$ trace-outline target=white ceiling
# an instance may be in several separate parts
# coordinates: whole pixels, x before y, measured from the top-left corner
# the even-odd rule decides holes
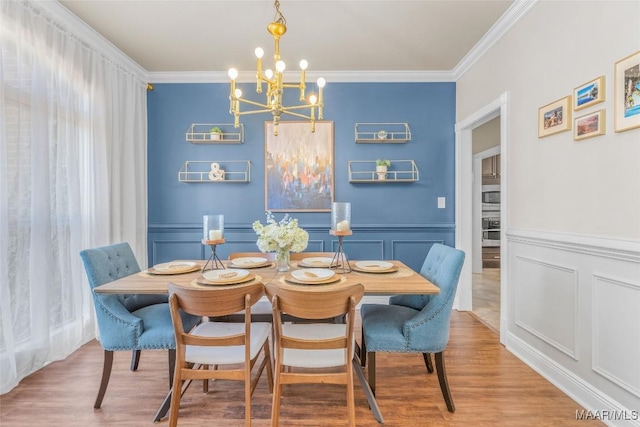
[[[279,7],[286,20],[288,30],[281,40],[281,55],[289,70],[296,69],[300,59],[308,59],[310,73],[321,71],[339,72],[350,71],[452,71],[512,4],[512,0],[282,0]],[[272,68],[273,40],[266,30],[267,24],[273,21],[276,12],[272,0],[60,0],[61,4],[98,32],[149,73],[225,72],[231,67],[248,72],[255,69],[254,48],[260,45],[265,51],[265,68]]]

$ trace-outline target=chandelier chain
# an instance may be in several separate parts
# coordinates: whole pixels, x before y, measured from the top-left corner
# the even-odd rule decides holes
[[[286,20],[281,12],[279,8],[281,3],[277,0],[275,0],[274,4],[276,11],[275,15],[274,16],[274,22],[277,22],[286,25]]]

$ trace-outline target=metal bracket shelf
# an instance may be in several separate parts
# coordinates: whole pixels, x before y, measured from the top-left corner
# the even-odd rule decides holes
[[[389,170],[384,174],[384,178],[381,177],[379,172],[376,171],[376,160],[363,160],[361,161],[355,160],[348,163],[348,174],[350,183],[387,183],[410,182],[415,182],[419,180],[419,172],[416,164],[414,160],[391,160],[391,165]]]
[[[244,127],[241,123],[237,129],[233,124],[192,124],[186,132],[186,141],[196,144],[242,144],[244,141]],[[213,127],[218,127],[223,132],[220,134],[211,134],[210,131]]]
[[[194,183],[248,183],[251,179],[251,162],[248,160],[233,160],[231,161],[186,161],[181,168],[178,174],[178,180],[181,182]]]
[[[408,123],[355,123],[355,143],[374,143],[378,144],[397,143],[408,143],[411,139],[411,132]]]

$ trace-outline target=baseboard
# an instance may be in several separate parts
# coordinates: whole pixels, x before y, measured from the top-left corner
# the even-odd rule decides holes
[[[511,352],[542,376],[566,394],[589,412],[593,419],[598,419],[609,426],[622,427],[640,427],[640,418],[638,414],[638,409],[630,409],[626,408],[602,393],[591,385],[526,343],[513,334],[508,333],[506,347]],[[581,408],[575,407],[577,411]]]

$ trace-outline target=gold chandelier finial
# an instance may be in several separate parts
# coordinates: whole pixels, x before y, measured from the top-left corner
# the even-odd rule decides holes
[[[322,78],[317,79],[318,95],[312,94],[305,100],[305,77],[308,64],[304,59],[300,61],[301,76],[299,84],[284,83],[283,75],[286,67],[280,56],[279,40],[287,32],[286,21],[279,8],[280,4],[278,0],[275,0],[274,4],[276,11],[274,19],[267,27],[268,32],[273,36],[275,44],[274,55],[275,70],[269,69],[262,71],[262,65],[263,49],[259,47],[254,50],[257,58],[256,85],[256,93],[263,93],[263,83],[267,84],[266,103],[255,102],[242,97],[242,91],[236,87],[236,80],[239,72],[234,68],[229,69],[230,85],[230,112],[234,117],[235,127],[239,127],[239,116],[243,115],[270,112],[273,117],[274,135],[278,136],[278,126],[281,115],[286,114],[305,119],[311,121],[311,131],[315,132],[316,108],[318,121],[323,119],[323,88],[327,82]],[[283,95],[285,88],[294,88],[300,91],[300,105],[286,107],[282,103]],[[251,105],[259,108],[240,112],[240,103]],[[309,115],[301,114],[292,110],[309,109]]]

